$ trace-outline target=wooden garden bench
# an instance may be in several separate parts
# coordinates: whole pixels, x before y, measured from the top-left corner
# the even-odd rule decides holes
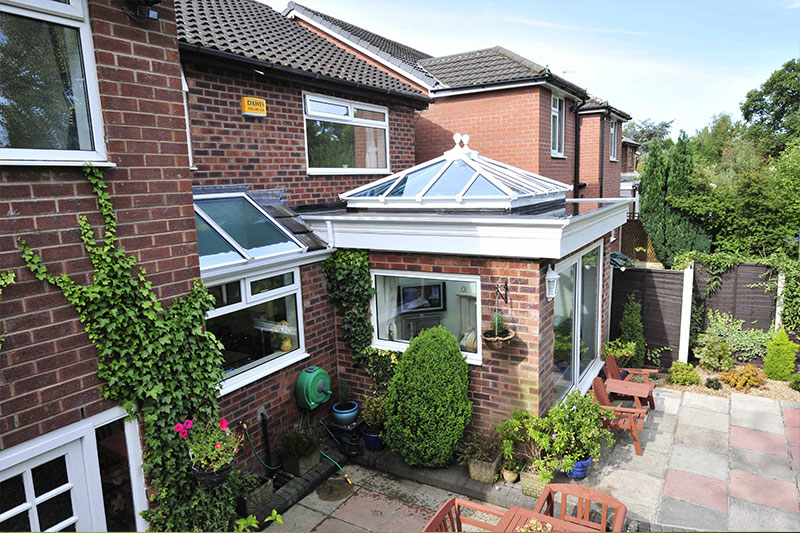
[[[615,417],[610,420],[604,420],[603,427],[610,429],[616,429],[630,432],[634,442],[635,450],[637,455],[642,455],[642,450],[638,432],[643,430],[643,424],[648,412],[646,408],[633,408],[614,406],[611,404],[606,387],[603,381],[600,377],[595,377],[592,386],[592,391],[597,402],[603,407],[610,408],[614,410]]]
[[[650,408],[655,408],[653,393],[656,384],[651,384],[649,380],[649,375],[658,372],[654,369],[619,368],[614,357],[610,355],[606,357],[604,371],[608,382],[613,380],[621,383],[614,383],[612,387],[607,386],[608,392],[632,398],[635,402],[637,408],[642,408],[641,399],[645,399]],[[633,375],[643,375],[645,383],[634,383],[630,381]],[[621,371],[629,372],[623,380],[621,375]]]
[[[505,512],[488,506],[472,502],[458,498],[451,498],[441,507],[431,519],[423,530],[423,532],[448,532],[463,531],[463,525],[467,525],[474,526],[486,531],[493,531],[495,526],[463,515],[462,509],[470,509],[500,517],[504,516]]]
[[[548,484],[534,507],[534,512],[549,517],[555,517],[556,503],[556,495],[560,496],[559,514],[558,519],[577,526],[573,529],[565,529],[569,531],[577,531],[585,528],[595,531],[611,531],[618,532],[625,531],[626,506],[616,499],[602,492],[576,484]],[[567,506],[569,495],[577,499],[575,517],[567,514]],[[614,514],[612,529],[607,529],[609,508],[613,509]],[[598,505],[592,507],[592,503],[599,504],[599,512],[596,513]]]

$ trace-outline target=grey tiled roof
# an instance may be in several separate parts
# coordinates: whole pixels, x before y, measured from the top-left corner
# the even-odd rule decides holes
[[[436,80],[432,78],[423,70],[419,68],[418,61],[432,57],[430,55],[398,42],[378,35],[362,28],[328,15],[290,1],[283,15],[290,14],[293,10],[326,27],[342,39],[366,49],[407,72],[427,82],[431,85],[435,84]]]
[[[319,75],[346,81],[360,86],[385,92],[389,90],[401,95],[419,99],[427,99],[421,92],[358,58],[320,36],[291,21],[266,5],[253,0],[175,0],[177,31],[179,41],[283,66],[296,71]]]
[[[608,102],[595,97],[591,97],[581,109],[581,112],[602,111],[610,111],[628,120],[631,118],[630,115],[623,111],[608,104]]]

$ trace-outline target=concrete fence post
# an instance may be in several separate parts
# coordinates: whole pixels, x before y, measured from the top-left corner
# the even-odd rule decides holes
[[[683,270],[683,279],[680,326],[679,349],[678,358],[681,362],[688,363],[690,333],[691,325],[691,314],[694,272],[693,261]]]
[[[776,307],[775,314],[775,331],[780,331],[782,323],[782,313],[784,305],[784,294],[783,296],[785,281],[785,275],[782,271],[778,274],[777,287]]]

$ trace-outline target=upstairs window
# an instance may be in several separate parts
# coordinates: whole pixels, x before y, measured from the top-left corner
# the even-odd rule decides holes
[[[618,132],[618,122],[612,120],[610,124],[610,160],[617,161]]]
[[[105,161],[105,156],[99,95],[88,15],[84,0],[29,0],[24,3],[0,0],[0,111],[0,164],[27,163]]]
[[[551,156],[564,157],[564,131],[565,109],[565,99],[552,95],[551,114]]]
[[[304,98],[304,112],[306,136],[307,166],[308,174],[364,174],[389,173],[388,154],[388,108],[369,105],[358,102],[305,93]]]

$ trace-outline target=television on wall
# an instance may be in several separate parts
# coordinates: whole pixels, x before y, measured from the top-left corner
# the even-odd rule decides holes
[[[398,287],[398,294],[400,313],[412,313],[436,311],[442,311],[446,310],[446,282],[440,282],[438,283],[427,283],[423,285],[405,286]]]

